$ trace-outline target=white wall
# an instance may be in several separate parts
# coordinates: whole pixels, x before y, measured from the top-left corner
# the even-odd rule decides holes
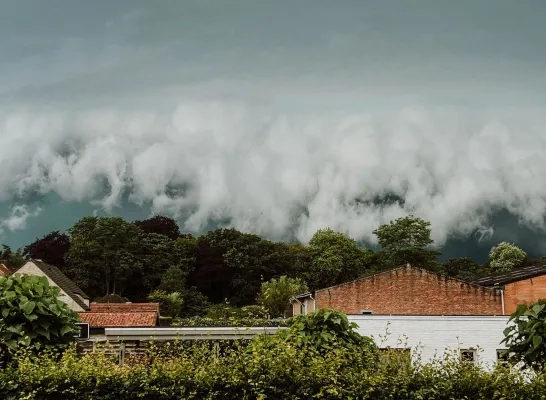
[[[44,274],[42,270],[38,268],[35,264],[31,262],[27,262],[23,267],[16,271],[17,274],[24,274],[41,276],[45,276],[49,282],[50,286],[57,286],[54,281],[45,274]],[[60,300],[67,304],[69,308],[76,312],[81,312],[85,311],[84,309],[69,296],[68,296],[66,292],[61,289],[59,297],[59,301]]]
[[[358,323],[360,335],[371,336],[379,347],[404,348],[411,348],[413,360],[420,358],[422,362],[428,362],[436,358],[440,358],[447,352],[456,352],[460,349],[477,348],[477,363],[485,368],[491,367],[497,360],[496,350],[506,348],[499,343],[504,337],[503,332],[507,325],[509,316],[394,316],[372,315],[348,315],[348,321]]]

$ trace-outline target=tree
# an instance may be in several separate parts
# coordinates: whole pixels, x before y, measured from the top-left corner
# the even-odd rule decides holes
[[[202,316],[206,314],[208,309],[210,305],[206,296],[199,292],[196,287],[190,287],[183,292],[183,303],[181,312],[181,316],[184,317]]]
[[[150,302],[159,303],[160,309],[160,314],[172,318],[180,316],[182,308],[183,300],[181,293],[177,292],[170,293],[160,290],[154,290],[149,296],[148,294],[148,299]]]
[[[60,288],[49,285],[47,278],[38,276],[16,274],[8,277],[0,277],[0,308],[1,312],[0,325],[0,350],[5,353],[11,354],[22,347],[28,347],[31,351],[36,352],[44,349],[63,348],[74,341],[74,335],[77,330],[76,323],[79,319],[76,313],[69,309],[67,305],[58,299]]]
[[[523,362],[528,366],[537,370],[542,370],[546,365],[546,299],[542,299],[536,303],[529,306],[523,304],[518,306],[516,311],[511,316],[509,321],[510,325],[504,330],[505,337],[502,342],[506,345],[508,349],[506,353],[509,359],[515,363]]]
[[[359,277],[364,273],[369,266],[368,262],[370,258],[371,252],[367,250],[359,248],[355,241],[342,233],[336,232],[329,228],[319,230],[314,234],[309,244],[309,251],[311,259],[311,267],[306,277],[306,279],[312,289],[324,288],[330,286]]]
[[[480,273],[481,268],[473,259],[464,257],[456,259],[450,259],[443,264],[443,271],[447,276],[452,277],[470,282],[475,280],[479,278],[481,274]]]
[[[172,266],[164,273],[160,284],[156,289],[168,292],[177,292],[184,293],[185,291],[186,275],[179,266]]]
[[[59,231],[54,231],[28,245],[24,249],[24,254],[29,256],[31,258],[40,259],[49,264],[56,266],[62,270],[64,270],[66,266],[65,258],[68,252],[70,245],[70,237],[64,233],[60,233]]]
[[[71,242],[70,249],[67,257],[67,261],[70,267],[70,276],[91,295],[98,296],[109,294],[118,294],[123,295],[124,289],[134,276],[138,276],[142,267],[142,262],[140,256],[141,245],[140,238],[142,233],[140,229],[118,217],[85,217],[74,225],[70,230]]]
[[[397,219],[387,224],[381,226],[372,232],[378,237],[379,244],[382,246],[381,257],[382,263],[387,267],[393,267],[408,263],[425,268],[433,268],[436,264],[436,258],[441,253],[427,248],[434,243],[430,236],[430,223],[419,218],[410,215],[406,217]]]
[[[178,226],[175,220],[169,217],[163,216],[155,216],[145,220],[140,221],[140,220],[134,222],[135,225],[140,228],[143,232],[156,234],[163,235],[167,237],[172,240],[176,240],[180,235],[180,231]]]
[[[258,303],[264,306],[272,317],[283,317],[286,310],[290,303],[290,298],[298,294],[305,293],[308,289],[307,284],[300,279],[296,278],[290,278],[286,276],[282,276],[276,280],[275,278],[261,284],[261,291],[258,299]]]
[[[376,346],[372,339],[368,337],[360,335],[357,330],[358,326],[356,323],[348,321],[347,316],[342,312],[326,309],[321,309],[305,315],[301,314],[289,320],[289,330],[287,336],[288,340],[293,340],[297,344],[301,346],[310,346],[324,354],[330,353],[335,346],[340,346],[348,348],[353,348],[357,351],[368,351],[375,354]]]
[[[502,272],[509,271],[519,266],[521,266],[527,257],[527,254],[521,249],[514,244],[505,242],[503,242],[492,248],[489,254],[491,270]]]
[[[27,261],[26,257],[21,250],[16,250],[18,251],[13,252],[10,247],[6,245],[2,245],[2,251],[0,251],[0,259],[10,270],[15,271],[24,265]]]

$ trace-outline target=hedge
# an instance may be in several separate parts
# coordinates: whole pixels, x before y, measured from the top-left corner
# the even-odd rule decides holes
[[[92,399],[97,400],[148,399],[152,400],[175,399],[261,399],[372,399],[415,400],[436,399],[533,400],[546,398],[546,374],[537,373],[533,378],[525,378],[520,374],[500,365],[491,373],[448,358],[423,366],[412,366],[400,359],[393,353],[380,357],[374,352],[336,345],[325,355],[310,347],[301,347],[294,343],[271,337],[260,337],[249,344],[236,346],[220,354],[208,345],[195,342],[176,344],[176,351],[159,353],[151,351],[120,366],[101,351],[79,357],[73,348],[60,355],[43,354],[38,361],[21,355],[16,362],[0,371],[0,392],[4,400],[27,399]]]

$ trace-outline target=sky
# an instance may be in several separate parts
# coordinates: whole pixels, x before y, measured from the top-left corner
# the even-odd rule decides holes
[[[499,0],[467,1],[332,1],[312,0],[263,2],[252,0],[199,1],[79,0],[0,0],[0,242],[19,247],[54,230],[64,230],[85,215],[120,215],[132,220],[162,214],[176,218],[183,230],[198,233],[218,226],[233,227],[274,239],[307,242],[317,229],[331,227],[373,247],[377,241],[372,231],[390,220],[411,214],[430,220],[434,242],[449,254],[482,257],[491,245],[504,240],[516,242],[532,254],[546,254],[545,233],[546,186],[540,183],[546,172],[546,3],[541,0],[521,2]]]

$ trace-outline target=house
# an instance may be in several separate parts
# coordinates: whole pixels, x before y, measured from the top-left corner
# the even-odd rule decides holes
[[[505,313],[510,314],[514,312],[519,304],[530,304],[546,297],[546,264],[539,266],[530,266],[522,268],[501,275],[485,277],[474,282],[477,284],[489,288],[494,288],[500,292],[502,297],[501,299]]]
[[[11,275],[11,271],[5,264],[0,262],[0,276],[7,276]]]
[[[76,312],[81,312],[89,310],[89,297],[78,286],[56,267],[46,263],[38,259],[31,259],[14,273],[16,274],[24,274],[42,276],[46,277],[51,286],[57,286],[60,290],[60,294],[59,299],[67,304],[69,308]]]
[[[311,310],[323,308],[329,308],[341,311],[347,314],[402,315],[503,315],[502,304],[502,295],[498,290],[459,280],[408,265],[397,268],[327,288],[316,290],[314,294],[308,293],[296,297],[291,300],[294,315]]]
[[[153,327],[158,325],[159,321],[159,303],[90,303],[90,312],[80,312],[79,315],[82,322],[89,324],[91,329],[95,331],[99,329],[118,327]]]

